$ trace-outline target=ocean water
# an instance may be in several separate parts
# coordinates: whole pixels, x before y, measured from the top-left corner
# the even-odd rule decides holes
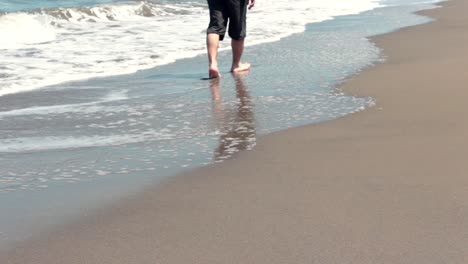
[[[334,89],[342,80],[383,59],[380,50],[368,41],[367,37],[426,22],[427,18],[411,14],[415,11],[432,7],[434,1],[402,0],[372,1],[298,0],[292,5],[287,1],[261,1],[249,15],[248,47],[245,56],[253,65],[251,74],[233,78],[228,72],[230,56],[228,41],[222,43],[220,61],[224,77],[218,81],[206,81],[205,32],[208,23],[206,1],[173,1],[165,0],[143,1],[6,1],[0,2],[0,212],[0,246],[26,238],[46,226],[59,223],[65,218],[88,213],[91,209],[136,190],[163,177],[185,170],[230,159],[237,151],[254,148],[257,136],[292,127],[329,120],[360,111],[377,103],[371,98],[360,98],[345,95]]]
[[[49,85],[70,81],[102,76],[130,73],[140,70],[166,64],[182,58],[191,57],[205,52],[204,41],[200,41],[208,22],[206,0],[184,1],[165,0],[143,1],[79,1],[43,1],[12,2],[9,8],[0,8],[5,11],[17,9],[26,10],[21,12],[8,12],[0,16],[0,26],[2,61],[0,68],[0,76],[2,83],[0,95],[32,90]],[[306,23],[322,21],[336,16],[356,13],[377,7],[378,3],[373,0],[356,0],[352,1],[326,0],[315,1],[301,0],[290,6],[287,0],[265,0],[259,2],[249,19],[249,44],[255,44],[277,40],[290,34],[303,31]]]

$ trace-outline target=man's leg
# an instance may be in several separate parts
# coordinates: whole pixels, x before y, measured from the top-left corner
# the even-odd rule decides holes
[[[228,15],[225,4],[225,0],[208,0],[208,2],[210,13],[210,22],[207,31],[207,46],[209,62],[209,78],[217,78],[221,76],[219,71],[217,58],[218,52],[219,42],[223,40],[228,22]]]
[[[244,40],[246,36],[246,22],[247,6],[248,0],[232,0],[228,2],[228,9],[230,22],[229,27],[229,34],[232,40],[231,43],[233,59],[232,64],[231,71],[234,73],[249,70],[251,64],[247,63],[241,63],[241,58],[243,53],[244,47]]]
[[[217,78],[221,76],[219,72],[217,57],[220,37],[218,34],[210,33],[211,34],[207,34],[207,44],[209,63],[209,78]]]
[[[241,63],[241,58],[243,53],[244,47],[244,38],[242,38],[238,40],[232,39],[231,43],[232,49],[233,59],[231,71],[232,72],[234,73],[249,70],[250,68],[250,64],[248,63]]]

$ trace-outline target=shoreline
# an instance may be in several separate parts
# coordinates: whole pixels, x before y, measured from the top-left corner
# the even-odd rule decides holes
[[[211,112],[205,118],[208,123],[214,121],[225,129],[223,133],[212,137],[212,145],[199,149],[198,159],[213,160],[213,148],[220,159],[226,158],[225,154],[232,151],[232,142],[236,149],[246,147],[251,138],[246,133],[231,135],[242,142],[229,140],[223,134],[229,134],[229,129],[225,125],[231,122],[253,122],[256,135],[263,135],[273,132],[317,122],[322,122],[353,112],[360,111],[372,103],[372,99],[347,96],[342,93],[336,93],[335,88],[346,76],[352,76],[361,69],[378,60],[379,50],[364,37],[393,31],[400,27],[419,24],[429,20],[425,17],[413,15],[415,10],[420,10],[422,6],[415,7],[396,7],[402,14],[392,16],[392,7],[374,10],[354,15],[339,17],[324,22],[308,24],[305,32],[291,36],[275,43],[265,44],[249,48],[246,54],[256,66],[253,74],[245,77],[244,88],[232,78],[223,78],[219,88],[203,80],[193,83],[191,79],[201,74],[206,58],[201,56],[136,74],[131,78],[118,78],[98,79],[71,86],[61,92],[50,94],[46,97],[67,97],[67,90],[89,94],[90,90],[81,88],[95,85],[109,88],[108,94],[126,94],[125,90],[118,89],[144,80],[148,88],[137,89],[136,93],[152,94],[153,87],[178,79],[177,84],[166,84],[172,91],[184,89],[184,86],[202,88],[196,95],[196,100],[200,99],[210,105]],[[122,179],[118,176],[121,170],[115,170],[111,178],[102,179],[102,186],[93,179],[91,184],[74,183],[69,186],[58,186],[57,190],[53,190],[53,184],[47,186],[46,190],[33,194],[29,192],[14,195],[4,194],[0,208],[10,213],[0,219],[0,249],[9,248],[38,234],[43,233],[80,216],[92,214],[95,209],[107,208],[107,200],[118,201],[133,191],[133,187],[141,189],[149,185],[145,179],[157,181],[165,175],[176,175],[181,170],[151,168],[160,164],[179,166],[175,160],[162,160],[155,153],[160,152],[162,144],[150,144],[160,149],[152,149],[151,160],[145,162],[152,171],[144,171],[145,167],[129,166],[129,162],[115,163],[116,168],[125,166],[134,175],[122,174]],[[100,147],[59,152],[53,151],[46,155],[53,164],[34,168],[24,168],[23,172],[32,171],[40,172],[48,176],[44,180],[55,181],[55,176],[66,175],[67,167],[69,173],[78,176],[74,168],[62,166],[58,160],[67,160],[67,156],[75,156],[77,151],[83,155],[75,164],[85,164],[93,159],[95,151],[99,151]],[[82,170],[80,174],[101,178],[100,174],[112,173],[112,167],[105,166],[106,162],[99,164],[91,163],[88,172]],[[121,157],[147,158],[145,154],[132,151],[132,146],[138,147],[132,144],[129,148],[124,145],[118,155],[106,155],[109,159]],[[223,101],[222,108],[212,108],[213,88],[220,89]],[[243,105],[254,112],[249,113],[238,108],[229,107],[234,96],[249,105]],[[181,153],[186,153],[185,157],[192,159],[190,147],[181,150],[180,146],[191,146],[179,140],[179,144],[169,146]],[[297,58],[288,65],[287,56],[266,56],[272,52],[286,49],[285,53]],[[220,61],[229,62],[231,56],[230,52],[220,52]],[[165,95],[154,94],[152,102],[165,102]],[[219,119],[221,111],[230,116],[228,123]],[[37,160],[34,155],[27,155],[28,161],[21,159],[16,164]],[[15,163],[3,168],[5,172],[15,171]],[[328,63],[327,60],[340,59],[348,63]],[[171,101],[176,105],[187,102],[186,98],[179,97],[183,100]],[[338,45],[328,49],[329,39]],[[250,95],[255,96],[255,105],[250,105]],[[57,200],[64,193],[68,193],[67,197],[77,197]],[[342,37],[341,30],[352,34],[347,37]],[[192,112],[198,112],[203,109],[191,106]],[[283,89],[281,83],[289,83],[293,85]],[[368,33],[367,23],[374,23]],[[280,77],[266,80],[271,74]],[[123,187],[125,191],[109,191]],[[317,72],[318,75],[307,76],[310,72]],[[349,31],[349,23],[353,23],[353,30]],[[307,43],[315,43],[311,50]],[[10,105],[15,105],[15,100],[9,100]],[[298,69],[292,73],[287,70],[293,68]],[[272,96],[280,101],[272,100],[267,96]],[[82,192],[86,192],[86,197],[80,197]],[[178,160],[183,161],[184,157],[179,155]],[[192,142],[199,143],[199,139],[195,138]],[[327,79],[319,78],[325,73]],[[40,91],[36,95],[40,101]],[[348,43],[343,43],[342,39],[346,39]],[[155,111],[151,110],[144,117]],[[339,49],[343,52],[332,52]],[[303,95],[298,97],[297,91]],[[99,123],[107,123],[103,119]],[[81,131],[77,135],[87,132]]]
[[[385,51],[386,62],[366,69],[341,85],[346,93],[370,96],[377,100],[377,106],[360,113],[321,123],[274,133],[260,138],[254,151],[240,153],[233,160],[181,174],[128,199],[114,207],[53,232],[0,256],[7,263],[93,263],[238,263],[388,263],[463,263],[468,256],[468,251],[462,246],[468,244],[468,219],[466,166],[463,158],[468,154],[468,147],[464,136],[468,130],[468,123],[463,119],[467,111],[463,100],[468,94],[463,88],[468,79],[463,75],[467,59],[464,50],[468,28],[468,19],[463,17],[468,5],[460,0],[441,3],[443,7],[421,12],[435,18],[437,22],[406,28],[370,39]]]

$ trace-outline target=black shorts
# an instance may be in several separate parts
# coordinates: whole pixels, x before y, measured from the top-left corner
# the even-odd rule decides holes
[[[229,20],[229,30],[228,32],[230,37],[235,40],[239,40],[246,37],[246,23],[247,5],[248,0],[208,0],[208,2],[210,13],[210,23],[207,30],[207,34],[217,34],[220,36],[220,40],[223,40],[225,35],[227,26]]]

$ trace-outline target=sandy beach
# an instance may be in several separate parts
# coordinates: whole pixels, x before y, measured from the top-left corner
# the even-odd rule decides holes
[[[398,263],[468,263],[468,142],[467,99],[468,39],[468,1],[452,0],[442,4],[443,8],[424,11],[423,14],[435,18],[435,22],[372,38],[374,42],[384,50],[386,61],[355,76],[341,85],[344,91],[354,95],[374,97],[376,106],[365,111],[328,122],[288,130],[261,137],[253,151],[244,151],[228,161],[181,174],[86,217],[42,235],[11,250],[0,252],[0,263],[16,264],[91,263],[159,263],[163,264],[188,263]]]

